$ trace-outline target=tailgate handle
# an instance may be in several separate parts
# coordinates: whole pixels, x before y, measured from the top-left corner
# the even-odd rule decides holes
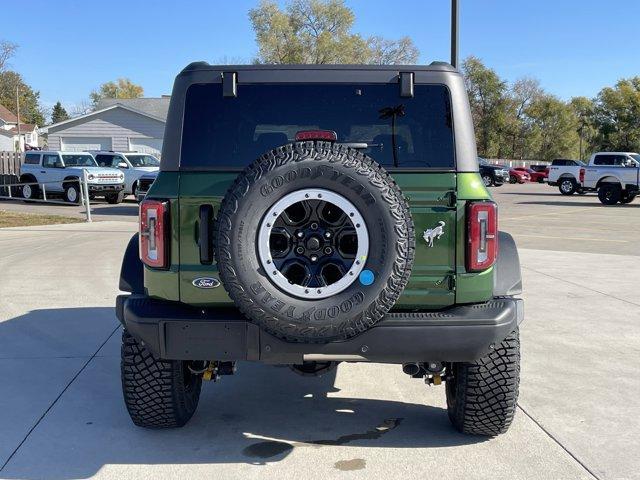
[[[213,260],[212,228],[213,226],[213,207],[210,205],[201,205],[199,209],[199,226],[198,239],[200,262],[202,264],[212,264]]]

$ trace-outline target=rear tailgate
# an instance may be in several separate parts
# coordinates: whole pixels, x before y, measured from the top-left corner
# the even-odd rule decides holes
[[[456,173],[399,173],[393,175],[404,193],[409,199],[416,232],[416,256],[410,281],[397,304],[398,308],[438,308],[453,304],[455,300],[454,290],[456,257],[456,218],[455,195]],[[200,208],[205,205],[211,205],[215,216],[226,191],[238,173],[182,172],[180,176],[179,227],[180,257],[180,300],[185,303],[203,305],[232,305],[223,288],[202,289],[194,286],[194,280],[204,277],[218,278],[217,263],[203,264],[200,260],[200,251],[198,243]],[[442,235],[434,240],[433,246],[429,247],[424,237],[425,232],[438,226],[443,221]]]

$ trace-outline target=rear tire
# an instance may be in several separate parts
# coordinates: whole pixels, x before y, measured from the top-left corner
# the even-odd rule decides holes
[[[512,175],[510,175],[509,181],[511,184],[515,184],[518,183],[518,180],[516,176]]]
[[[632,202],[636,197],[636,195],[634,194],[630,194],[626,193],[622,195],[620,202],[623,204],[628,204]]]
[[[559,190],[562,195],[572,195],[576,192],[577,188],[576,181],[572,178],[561,178],[558,183]]]
[[[202,376],[191,373],[186,361],[172,361],[155,359],[149,351],[141,345],[125,330],[122,335],[121,360],[121,376],[123,393],[126,406],[133,423],[137,426],[156,429],[182,427],[187,423],[196,411],[201,390]]]
[[[452,363],[446,385],[448,415],[453,425],[462,433],[489,436],[493,436],[506,432],[512,422],[517,404],[520,370],[520,346],[518,329],[516,329],[486,356],[473,362]]]
[[[622,200],[622,190],[620,185],[614,184],[603,184],[598,190],[598,197],[602,204],[607,205],[615,205]]]
[[[39,185],[24,185],[20,187],[20,196],[26,201],[40,198],[40,190]],[[29,182],[34,180],[24,180],[25,182]]]

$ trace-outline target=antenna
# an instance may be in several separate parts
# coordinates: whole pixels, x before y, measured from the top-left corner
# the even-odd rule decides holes
[[[451,5],[451,64],[454,68],[458,68],[459,44],[458,40],[459,14],[459,0],[452,0]]]

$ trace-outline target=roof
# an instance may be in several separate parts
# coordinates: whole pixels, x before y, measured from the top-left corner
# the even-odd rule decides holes
[[[48,134],[51,128],[56,128],[63,125],[85,119],[99,114],[108,111],[120,108],[145,116],[164,123],[166,122],[166,112],[164,117],[157,116],[153,114],[146,112],[140,110],[130,106],[119,103],[98,109],[86,114],[74,117],[40,129],[41,133]]]
[[[12,112],[2,105],[0,105],[0,119],[1,119],[7,123],[17,123],[18,120],[16,115],[12,113]]]
[[[112,99],[110,98],[101,100],[98,105],[98,109],[100,109],[115,105],[120,105],[132,108],[139,111],[161,119],[166,120],[170,100],[170,96],[164,96],[162,97],[154,97],[125,99]]]
[[[202,61],[191,63],[184,68],[182,72],[202,70],[215,71],[223,71],[232,72],[257,70],[270,71],[305,70],[328,71],[326,70],[349,71],[423,71],[456,72],[457,70],[447,62],[435,61],[427,65],[380,65],[358,64],[256,64],[234,65],[217,65]]]
[[[20,124],[20,134],[32,132],[36,129],[36,125],[32,124]],[[12,134],[17,134],[18,130],[17,126],[7,130],[10,132],[12,132]]]

